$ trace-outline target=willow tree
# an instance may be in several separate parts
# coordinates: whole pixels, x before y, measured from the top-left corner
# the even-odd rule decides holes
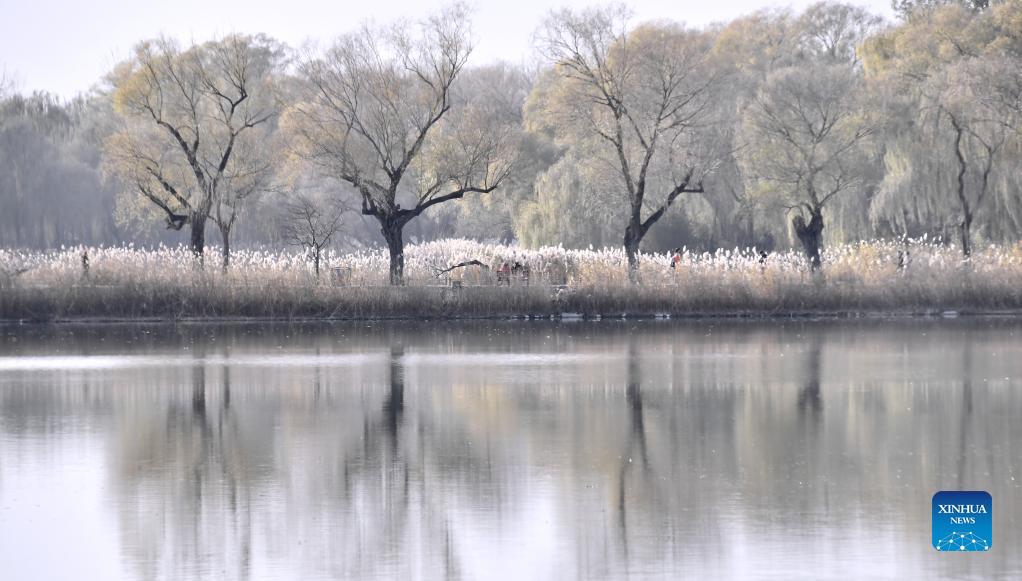
[[[923,110],[934,117],[934,122],[923,125],[930,131],[947,136],[953,146],[955,165],[955,198],[959,211],[958,229],[963,256],[968,259],[972,253],[973,223],[977,213],[986,206],[991,186],[991,175],[1009,136],[1008,118],[998,116],[998,110],[985,99],[992,80],[984,78],[985,68],[980,59],[970,59],[955,64],[931,76],[926,84],[930,89],[922,102],[927,105]]]
[[[939,231],[959,239],[964,257],[971,255],[976,230],[990,232],[999,229],[1011,238],[1017,230],[1012,208],[1003,198],[1013,197],[1012,174],[1005,151],[1013,146],[1012,65],[1022,45],[1022,32],[1019,3],[1001,3],[982,11],[971,10],[954,1],[914,12],[906,21],[871,38],[863,47],[867,74],[875,89],[888,92],[888,130],[885,136],[889,169],[871,210],[875,221],[894,223],[907,231],[911,225],[939,222]]]
[[[990,8],[991,4],[999,4],[997,0],[992,1],[990,0],[892,0],[891,4],[892,8],[898,16],[904,19],[908,19],[918,15],[919,13],[947,6],[959,6],[974,11],[983,11]]]
[[[866,171],[868,138],[875,132],[876,123],[864,103],[863,80],[857,71],[846,65],[826,65],[818,64],[778,70],[769,76],[755,98],[745,110],[742,131],[746,148],[743,154],[745,167],[764,193],[774,198],[774,202],[793,214],[792,227],[812,268],[817,269],[821,264],[825,207],[837,196],[862,186]]]
[[[956,100],[969,115],[969,137],[979,155],[978,174],[980,178],[974,188],[977,195],[994,194],[988,215],[997,214],[988,218],[988,235],[999,230],[1002,239],[1016,239],[1022,219],[1022,196],[1019,192],[1016,162],[1019,150],[1022,146],[1022,67],[1016,53],[999,51],[959,64],[950,72],[958,87]]]
[[[205,245],[205,226],[214,208],[221,204],[231,205],[243,199],[268,170],[267,150],[262,146],[277,111],[272,88],[273,78],[284,60],[280,45],[265,36],[231,35],[222,39],[182,49],[175,41],[164,38],[142,42],[135,48],[133,58],[117,66],[112,74],[114,108],[123,122],[120,130],[108,139],[104,150],[106,167],[126,188],[165,216],[168,227],[177,230],[189,226],[191,251],[201,260]],[[224,251],[229,253],[229,240],[225,237]]]
[[[796,24],[800,49],[810,59],[831,64],[847,63],[853,65],[858,65],[859,61],[858,47],[866,38],[878,31],[883,23],[883,19],[860,6],[827,0],[815,3],[806,9],[799,18]]]
[[[606,168],[612,168],[617,195],[626,212],[623,241],[631,280],[636,280],[639,248],[646,234],[683,194],[703,192],[703,179],[714,168],[716,148],[708,130],[713,124],[715,92],[720,88],[721,74],[711,66],[712,44],[708,34],[667,23],[652,23],[629,29],[627,10],[621,6],[573,11],[565,9],[551,14],[538,32],[543,49],[554,65],[553,74],[544,75],[531,98],[527,112],[531,128],[548,131],[565,146],[588,148],[594,154],[580,159],[581,169],[606,174]]]
[[[385,28],[367,27],[338,39],[322,56],[305,60],[300,66],[298,95],[294,104],[287,110],[284,121],[295,155],[356,191],[362,214],[377,219],[390,256],[390,284],[402,284],[404,268],[404,226],[431,207],[475,193],[492,193],[510,173],[514,129],[487,104],[457,93],[455,86],[464,69],[472,49],[467,8],[457,3],[421,21],[417,27],[404,22]]]

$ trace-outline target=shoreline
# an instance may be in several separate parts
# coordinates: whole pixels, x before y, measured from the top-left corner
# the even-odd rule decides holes
[[[23,319],[0,318],[0,326],[97,325],[258,324],[296,324],[364,322],[446,322],[479,321],[527,322],[542,321],[570,322],[671,321],[728,321],[845,320],[995,318],[1022,318],[1022,309],[1009,310],[1003,309],[988,310],[972,309],[926,309],[905,311],[797,311],[770,313],[764,312],[642,313],[586,314],[570,312],[555,314],[412,316],[414,315],[325,317],[309,316],[284,317],[280,316],[197,316],[175,317],[93,317],[89,316]]]

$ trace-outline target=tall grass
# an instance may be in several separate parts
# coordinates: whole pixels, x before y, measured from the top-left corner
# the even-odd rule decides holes
[[[964,263],[958,249],[923,240],[863,242],[827,249],[822,274],[810,274],[801,255],[793,251],[770,254],[762,263],[755,249],[736,249],[705,253],[683,252],[679,268],[672,269],[667,254],[641,254],[639,284],[628,284],[625,255],[621,249],[573,250],[551,247],[532,250],[460,240],[447,240],[408,246],[406,254],[406,287],[387,287],[387,256],[383,250],[327,255],[327,265],[340,268],[340,280],[329,270],[317,281],[305,256],[289,252],[236,251],[228,273],[218,269],[218,249],[210,248],[201,269],[186,248],[139,249],[134,247],[89,248],[89,270],[82,269],[81,248],[44,252],[0,250],[0,318],[42,320],[67,318],[320,317],[352,318],[548,315],[569,312],[591,315],[800,314],[887,312],[917,313],[950,310],[981,312],[1022,309],[1022,245],[985,248]],[[528,287],[520,279],[510,286],[495,286],[494,272],[503,261],[524,263],[530,270]],[[479,260],[491,268],[468,267],[437,277],[437,271],[467,260]],[[908,267],[899,268],[899,253],[908,250]]]

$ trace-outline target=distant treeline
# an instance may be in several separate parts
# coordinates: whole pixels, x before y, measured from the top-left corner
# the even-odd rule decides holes
[[[452,237],[573,248],[623,246],[633,266],[637,249],[746,247],[801,249],[816,264],[825,245],[871,238],[936,236],[969,254],[975,244],[1017,242],[1022,220],[1022,2],[897,1],[895,23],[852,5],[824,1],[800,13],[770,9],[698,30],[667,21],[633,22],[626,6],[552,11],[536,30],[540,66],[476,65],[471,58],[471,11],[456,3],[419,22],[403,22],[342,34],[320,53],[294,50],[264,35],[236,34],[189,47],[165,38],[143,41],[89,93],[66,102],[46,94],[22,95],[0,84],[0,246],[50,249],[64,245],[188,243],[197,251],[210,239],[223,248],[264,246],[351,247],[387,245],[393,282],[403,277],[403,244]]]

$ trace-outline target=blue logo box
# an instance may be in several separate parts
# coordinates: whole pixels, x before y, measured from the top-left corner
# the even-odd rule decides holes
[[[944,552],[988,551],[992,544],[992,499],[990,493],[983,491],[940,491],[932,497],[932,545],[937,551]]]

